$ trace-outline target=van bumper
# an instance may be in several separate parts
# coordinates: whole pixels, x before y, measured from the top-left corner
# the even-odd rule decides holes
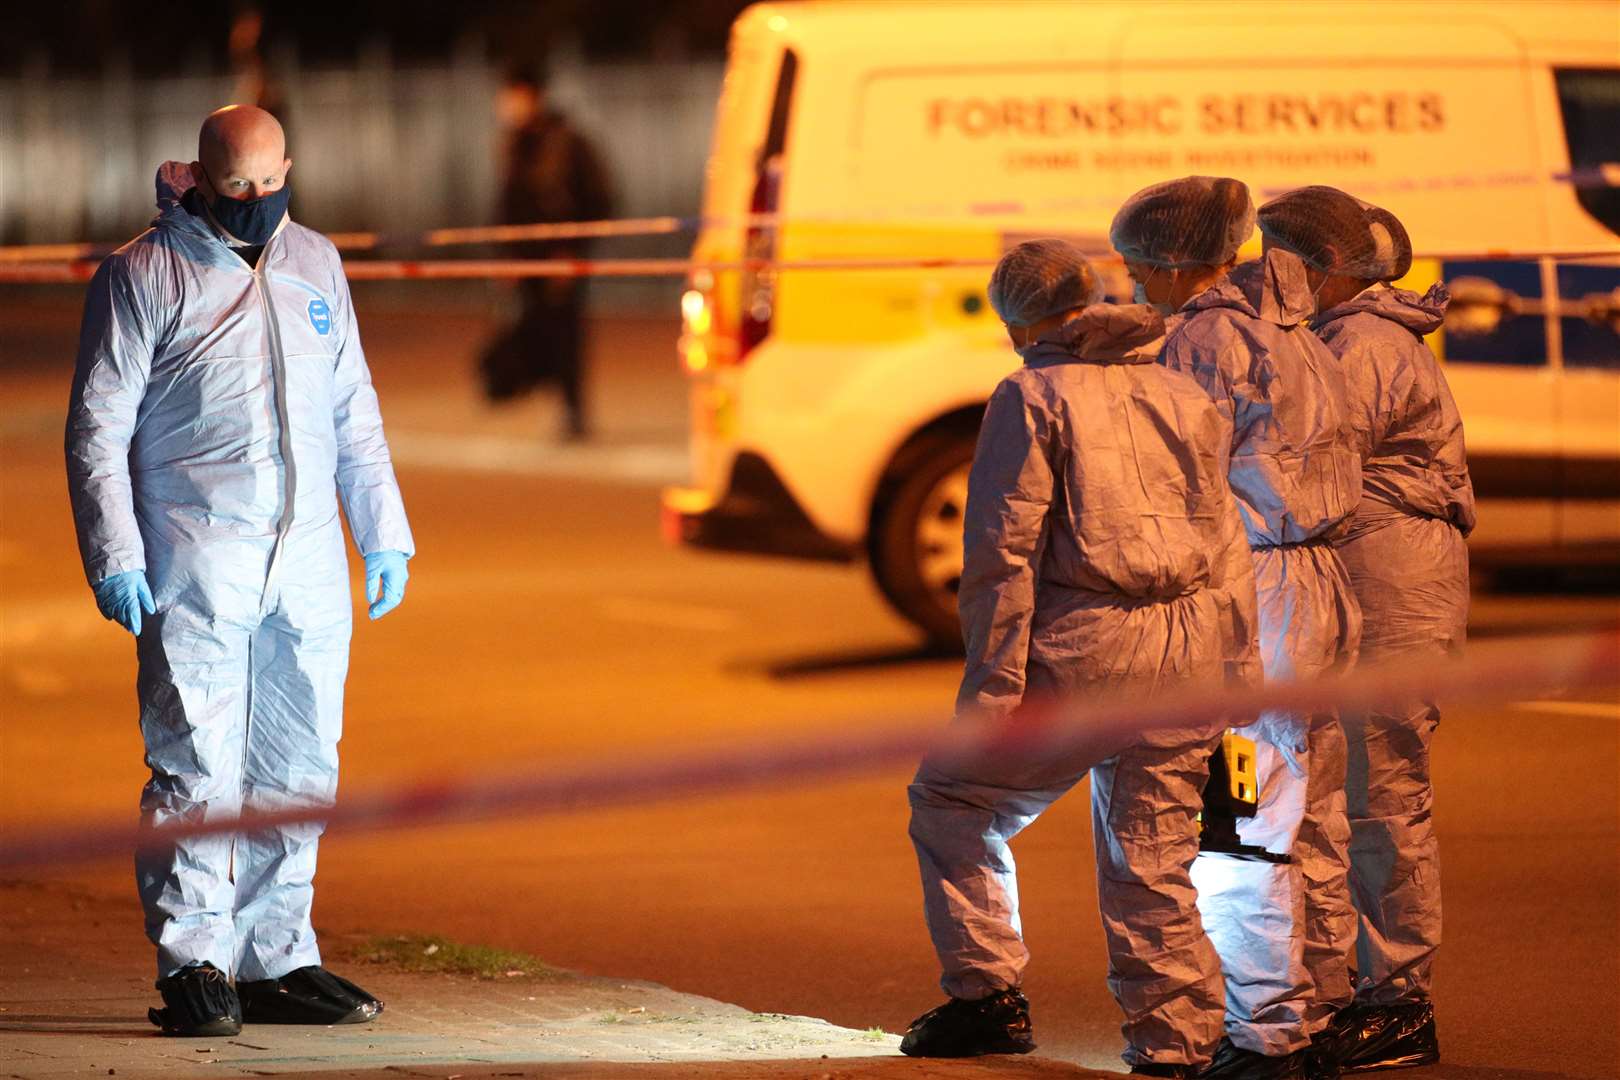
[[[666,542],[720,551],[772,555],[820,561],[851,562],[859,557],[859,547],[836,540],[819,531],[764,457],[746,451],[737,453],[725,491],[718,499],[702,489],[670,488],[662,492],[661,529]]]

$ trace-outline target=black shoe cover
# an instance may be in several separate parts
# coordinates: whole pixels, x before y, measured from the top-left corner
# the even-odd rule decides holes
[[[204,962],[187,967],[155,983],[166,1006],[162,1009],[148,1009],[149,1020],[160,1028],[163,1035],[183,1037],[212,1037],[239,1034],[243,1020],[241,1004],[225,975],[211,964]]]
[[[1347,1007],[1336,1016],[1331,1027],[1335,1037],[1337,1059],[1341,1072],[1348,1073],[1426,1066],[1440,1061],[1440,1053],[1432,1002],[1422,1001],[1387,1005],[1364,1004]]]
[[[908,1028],[900,1047],[903,1054],[914,1057],[957,1058],[996,1054],[1024,1054],[1035,1050],[1028,1001],[1015,987],[973,1002],[954,998],[917,1018]]]
[[[237,987],[241,998],[243,1019],[248,1023],[329,1025],[366,1023],[375,1018],[383,1009],[383,1003],[359,987],[317,965],[297,969],[281,978],[241,983]]]
[[[1198,1073],[1199,1080],[1302,1080],[1305,1076],[1306,1052],[1302,1050],[1279,1056],[1270,1056],[1237,1047],[1229,1038],[1223,1038],[1210,1064]]]

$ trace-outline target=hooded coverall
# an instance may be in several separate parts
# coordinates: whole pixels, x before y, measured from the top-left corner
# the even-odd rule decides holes
[[[1258,682],[1253,583],[1247,543],[1225,478],[1231,427],[1192,380],[1152,363],[1162,323],[1150,308],[1095,305],[1023,353],[1025,365],[1000,383],[987,407],[970,476],[959,606],[968,659],[957,703],[960,714],[1007,714],[1026,697],[1110,689],[1144,692],[1230,675]],[[925,760],[910,788],[911,835],[919,857],[928,927],[943,968],[942,987],[955,998],[976,999],[1018,985],[1029,956],[1021,936],[1015,866],[1008,842],[1091,769],[1099,900],[1110,959],[1109,985],[1125,1013],[1126,1061],[1204,1064],[1221,1039],[1222,993],[1219,959],[1201,926],[1188,871],[1198,849],[1198,813],[1217,730],[1159,732],[1128,748],[1116,745],[1071,760],[945,767]]]
[[[1346,572],[1330,541],[1346,528],[1360,496],[1360,467],[1347,422],[1345,382],[1338,362],[1306,324],[1315,307],[1299,258],[1276,248],[1187,302],[1172,321],[1160,361],[1199,380],[1234,427],[1229,478],[1252,546],[1258,600],[1260,649],[1267,679],[1309,679],[1354,663],[1362,619]],[[1219,951],[1226,978],[1227,1032],[1236,1047],[1276,1057],[1303,1048],[1335,1009],[1351,1001],[1347,956],[1356,923],[1347,885],[1348,826],[1344,814],[1345,739],[1335,716],[1268,713],[1239,731],[1255,740],[1260,803],[1255,817],[1237,819],[1239,840],[1292,861],[1272,863],[1205,854],[1192,869],[1206,929]]]
[[[158,612],[144,622],[137,644],[140,723],[151,774],[141,798],[142,823],[200,822],[254,810],[329,803],[335,792],[352,604],[338,499],[361,553],[414,550],[340,260],[330,241],[286,220],[252,268],[180,200],[192,184],[186,165],[170,161],[157,172],[158,215],[150,228],[102,262],[89,287],[66,428],[69,489],[83,565],[91,586],[116,573],[145,570]],[[160,978],[202,960],[241,980],[267,980],[320,961],[310,918],[319,824],[303,824],[241,835],[211,835],[137,856],[137,881]]]
[[[1350,530],[1337,544],[1364,614],[1362,656],[1370,660],[1454,653],[1465,640],[1469,598],[1466,538],[1476,521],[1462,423],[1439,363],[1421,339],[1441,326],[1449,297],[1442,284],[1424,294],[1378,285],[1325,312],[1314,322],[1320,337],[1339,358],[1349,389],[1350,417],[1362,459],[1363,493]],[[1378,1005],[1429,999],[1434,957],[1442,935],[1438,848],[1433,830],[1429,746],[1440,716],[1433,702],[1413,701],[1343,718],[1350,751],[1347,786],[1352,891],[1359,918],[1356,999]]]

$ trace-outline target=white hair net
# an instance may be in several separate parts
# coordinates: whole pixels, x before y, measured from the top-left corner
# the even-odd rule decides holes
[[[1129,198],[1114,217],[1110,230],[1111,245],[1127,260],[1171,269],[1223,265],[1234,259],[1243,243],[1253,234],[1256,213],[1246,185],[1232,178],[1191,176],[1146,187]]]
[[[1325,273],[1363,279],[1386,281],[1404,276],[1413,260],[1410,240],[1399,220],[1392,214],[1330,186],[1316,185],[1292,190],[1266,203],[1258,212],[1259,230],[1273,243],[1297,254],[1307,265]]]
[[[1005,254],[992,272],[988,288],[989,302],[1003,322],[1010,326],[1029,326],[1053,315],[1099,302],[1105,296],[1102,283],[1095,269],[1076,246],[1062,239],[1044,238],[1020,243]]]

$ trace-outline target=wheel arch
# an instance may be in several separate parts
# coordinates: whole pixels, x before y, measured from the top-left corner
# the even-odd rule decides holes
[[[984,402],[954,407],[915,429],[903,439],[889,457],[878,476],[868,507],[865,545],[869,558],[873,556],[878,522],[902,481],[915,466],[945,440],[976,439],[985,407]]]

